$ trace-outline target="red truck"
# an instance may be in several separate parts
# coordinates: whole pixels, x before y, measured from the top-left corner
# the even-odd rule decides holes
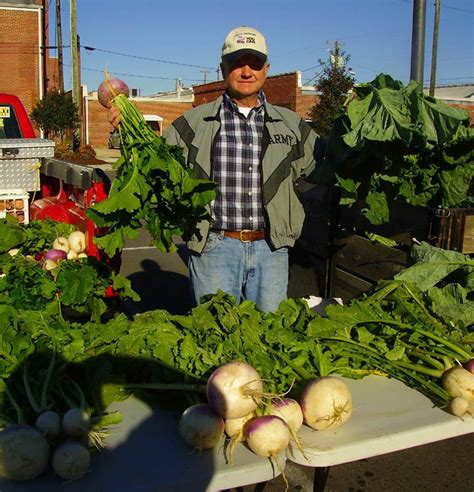
[[[20,189],[29,192],[28,210],[24,210],[28,220],[43,220],[47,218],[54,220],[73,224],[88,236],[86,253],[110,264],[118,270],[120,262],[119,258],[109,259],[99,250],[93,241],[94,236],[100,232],[93,222],[86,216],[86,210],[93,204],[106,198],[111,180],[113,176],[96,167],[82,165],[54,158],[54,142],[36,137],[35,131],[27,112],[20,99],[15,95],[0,93],[0,195],[12,197]]]

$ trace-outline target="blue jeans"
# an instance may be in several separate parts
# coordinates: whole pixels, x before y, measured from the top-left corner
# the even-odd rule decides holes
[[[220,289],[235,297],[238,303],[244,300],[254,301],[259,309],[266,312],[275,311],[281,301],[287,298],[288,276],[288,248],[283,248],[273,251],[266,240],[243,242],[238,239],[225,237],[222,232],[215,232],[211,231],[202,254],[192,253],[189,258],[189,268],[193,299],[197,305],[201,297],[206,294],[215,294]]]

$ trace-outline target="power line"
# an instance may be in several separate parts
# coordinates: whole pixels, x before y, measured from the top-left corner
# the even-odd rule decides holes
[[[164,60],[145,57],[135,55],[131,55],[113,51],[98,48],[87,46],[80,46],[89,51],[98,51],[102,52],[131,58],[157,62],[161,63],[172,64],[176,65],[189,67],[206,69],[213,70],[213,67],[209,67],[190,64],[175,62]]]
[[[118,75],[132,77],[149,79],[168,80],[176,81],[176,79],[181,78],[179,79],[184,80],[190,82],[201,82],[201,80],[199,79],[184,79],[180,77],[162,77],[142,75],[138,75],[134,74],[117,72],[113,71],[113,75]],[[81,67],[82,70],[96,72],[102,72],[103,74],[103,70],[87,68],[85,67]],[[70,67],[70,65],[66,64],[64,65]]]

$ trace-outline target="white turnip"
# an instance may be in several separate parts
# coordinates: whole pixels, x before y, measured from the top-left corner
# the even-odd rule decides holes
[[[459,417],[463,417],[465,415],[470,413],[469,411],[469,407],[470,407],[469,403],[465,398],[461,397],[454,397],[456,398],[452,398],[449,404],[449,409],[452,414]]]
[[[226,419],[233,419],[242,417],[254,411],[258,406],[261,400],[263,393],[263,384],[257,371],[251,365],[238,361],[234,361],[223,365],[214,370],[207,382],[206,390],[209,403],[215,411]]]
[[[13,425],[0,432],[0,477],[7,479],[19,481],[31,480],[39,476],[46,470],[49,460],[50,447],[46,439],[39,431],[28,425]]]
[[[79,254],[80,253],[84,252],[86,247],[86,238],[85,234],[81,231],[73,231],[68,237],[68,241],[70,245],[70,248]]]
[[[207,404],[197,404],[187,408],[182,414],[179,423],[179,433],[186,443],[194,449],[201,450],[212,448],[217,444],[224,434],[224,420]]]
[[[300,403],[305,423],[312,428],[317,430],[330,429],[334,429],[344,424],[350,417],[352,413],[352,396],[350,391],[346,384],[341,379],[331,376],[326,376],[315,379],[308,384],[303,391],[300,399]]]
[[[78,254],[75,250],[71,249],[67,254],[67,259],[70,260],[76,260],[78,258]]]
[[[91,460],[91,455],[89,449],[80,442],[71,440],[60,444],[54,451],[51,462],[54,472],[61,478],[67,480],[72,480],[81,478],[89,469]]]
[[[35,427],[48,439],[53,439],[60,435],[61,429],[61,418],[59,414],[54,411],[50,410],[42,413],[38,416],[35,423]]]
[[[90,429],[90,415],[84,410],[80,408],[72,408],[66,412],[63,416],[62,421],[62,428],[65,434],[69,436],[76,437],[86,436]]]
[[[66,238],[61,236],[57,238],[56,238],[53,243],[53,248],[57,250],[62,250],[66,252],[64,253],[69,253],[70,247],[69,240]]]
[[[442,377],[442,384],[444,388],[449,394],[452,397],[462,397],[470,403],[474,402],[474,374],[460,366],[458,366],[445,371]]]
[[[126,83],[119,79],[115,78],[107,78],[99,84],[98,93],[98,99],[101,105],[107,108],[111,108],[111,102],[116,96],[120,94],[125,94],[128,98],[129,94],[129,89]]]
[[[225,431],[226,435],[230,438],[229,447],[229,459],[230,463],[233,463],[233,456],[235,448],[238,442],[245,441],[244,428],[246,423],[255,417],[253,412],[240,418],[232,419],[225,419]]]

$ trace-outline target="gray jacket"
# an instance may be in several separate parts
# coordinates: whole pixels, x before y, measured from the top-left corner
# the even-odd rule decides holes
[[[263,206],[266,218],[269,240],[275,248],[293,246],[301,231],[304,218],[303,208],[295,190],[296,180],[311,173],[315,165],[315,151],[317,135],[301,117],[291,110],[266,103],[264,123],[265,129],[262,143],[261,166]],[[198,178],[212,179],[212,152],[214,139],[220,127],[219,110],[222,100],[222,96],[213,102],[193,108],[175,120],[172,125],[165,130],[164,136],[168,144],[177,145],[183,148],[185,159]],[[189,249],[200,253],[205,245],[210,226],[208,221],[199,222],[197,229],[187,244]]]

